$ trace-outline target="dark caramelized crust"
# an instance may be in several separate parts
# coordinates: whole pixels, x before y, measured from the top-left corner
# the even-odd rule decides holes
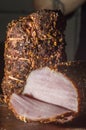
[[[57,63],[59,63],[65,61],[66,61],[65,46],[64,32],[65,26],[65,22],[64,17],[60,11],[42,10],[33,13],[16,21],[12,21],[8,26],[7,36],[5,44],[5,52],[4,56],[5,62],[5,66],[4,73],[5,71],[2,87],[5,97],[6,95],[10,95],[14,92],[21,93],[23,90],[28,75],[31,71],[41,67],[47,66],[51,68],[57,68]]]

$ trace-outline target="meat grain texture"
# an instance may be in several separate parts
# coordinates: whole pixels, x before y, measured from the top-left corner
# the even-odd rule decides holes
[[[57,122],[64,123],[69,121],[85,113],[86,109],[86,62],[66,62],[67,60],[65,52],[65,41],[64,32],[66,23],[64,17],[60,11],[44,10],[40,10],[16,21],[12,21],[8,26],[7,36],[5,44],[5,52],[4,57],[5,61],[4,78],[3,77],[2,87],[4,95],[4,99],[6,103],[8,103],[10,109],[14,112],[15,116],[21,120],[25,121],[29,121],[52,122]]]

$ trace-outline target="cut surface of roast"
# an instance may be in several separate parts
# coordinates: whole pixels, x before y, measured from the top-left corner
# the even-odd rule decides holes
[[[66,63],[62,63],[58,64],[58,68],[57,70],[53,70],[48,67],[45,67],[37,69],[33,71],[29,74],[27,79],[26,84],[22,93],[21,94],[21,95],[16,94],[12,94],[11,98],[10,96],[10,101],[9,106],[10,108],[15,114],[18,118],[24,121],[31,121],[50,122],[57,122],[64,123],[69,121],[81,115],[86,114],[86,69],[86,63],[84,62],[64,62]]]
[[[65,76],[61,73],[60,72],[56,72],[46,67],[38,70],[36,70],[32,72],[31,73],[28,78],[24,89],[23,94],[29,95],[34,97],[35,98],[52,104],[61,106],[74,111],[77,111],[78,107],[78,101],[77,103],[78,98],[78,94],[76,89],[73,84],[72,81],[71,81]]]

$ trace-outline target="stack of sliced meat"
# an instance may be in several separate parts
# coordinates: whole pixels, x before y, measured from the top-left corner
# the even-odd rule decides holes
[[[41,10],[33,13],[26,17],[21,18],[17,21],[12,21],[12,23],[8,25],[7,37],[5,45],[5,52],[4,56],[5,62],[4,76],[2,84],[2,87],[4,95],[4,99],[8,104],[10,109],[14,112],[15,116],[24,121],[29,121],[52,122],[58,122],[62,123],[67,122],[82,114],[86,111],[86,63],[82,62],[66,62],[65,45],[64,31],[65,29],[65,22],[64,17],[60,11],[45,10]]]

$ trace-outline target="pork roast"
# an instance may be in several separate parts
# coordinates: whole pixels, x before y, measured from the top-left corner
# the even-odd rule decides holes
[[[57,122],[64,123],[69,121],[82,114],[86,112],[86,63],[82,62],[66,62],[67,58],[65,52],[65,37],[64,39],[65,22],[64,17],[60,11],[40,10],[16,21],[12,21],[12,22],[8,27],[7,36],[5,44],[5,52],[4,56],[5,62],[4,76],[2,84],[2,87],[4,95],[4,99],[8,104],[9,108],[13,111],[16,117],[26,122],[27,121],[53,122]]]

